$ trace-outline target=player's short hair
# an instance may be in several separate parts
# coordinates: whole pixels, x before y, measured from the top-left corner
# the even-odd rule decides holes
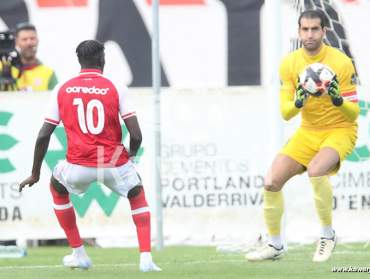
[[[308,10],[306,10],[301,13],[298,20],[298,25],[300,29],[301,25],[301,20],[302,18],[313,19],[317,18],[320,19],[320,24],[322,28],[328,26],[328,20],[324,12],[318,9],[314,10],[310,9]]]
[[[76,51],[79,63],[84,67],[99,67],[103,66],[102,64],[102,60],[104,57],[104,45],[100,42],[96,40],[87,40],[83,41],[77,46]]]
[[[20,32],[25,30],[29,30],[37,32],[35,25],[32,24],[28,22],[20,22],[22,23],[18,23],[15,28],[15,36],[17,37],[19,33]]]

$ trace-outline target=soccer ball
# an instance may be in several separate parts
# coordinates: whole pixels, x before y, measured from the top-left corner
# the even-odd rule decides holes
[[[334,71],[326,65],[319,63],[315,63],[307,66],[299,76],[299,83],[306,92],[313,96],[318,97],[322,95],[322,94],[326,92],[332,80],[334,79],[335,75]]]

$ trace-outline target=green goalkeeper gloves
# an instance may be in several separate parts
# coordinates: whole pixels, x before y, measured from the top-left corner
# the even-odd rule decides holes
[[[301,108],[303,107],[308,97],[308,93],[303,89],[301,85],[299,85],[296,90],[295,95],[295,107],[300,109]]]
[[[338,81],[336,77],[334,77],[328,88],[328,94],[331,98],[333,105],[337,106],[341,106],[343,103],[343,98],[340,94],[339,86]]]

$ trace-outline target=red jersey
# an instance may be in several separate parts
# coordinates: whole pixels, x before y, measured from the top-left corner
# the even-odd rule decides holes
[[[120,117],[125,119],[135,115],[134,111],[128,108],[126,97],[127,89],[125,86],[118,87],[110,80],[102,75],[101,71],[96,69],[83,69],[78,76],[73,78],[62,84],[56,86],[52,93],[51,109],[45,120],[46,122],[57,125],[62,121],[67,135],[67,153],[66,158],[69,163],[91,167],[108,167],[119,166],[127,162],[129,156],[122,143],[122,134],[121,130]]]

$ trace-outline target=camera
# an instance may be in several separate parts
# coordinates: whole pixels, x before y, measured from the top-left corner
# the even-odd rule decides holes
[[[4,54],[6,55],[12,51],[15,50],[15,38],[13,33],[9,31],[5,31],[0,33],[0,55],[3,56]]]
[[[10,31],[6,31],[4,32],[0,32],[0,91],[12,91],[17,90],[16,79],[20,77],[21,73],[20,68],[21,70],[21,62],[19,54],[15,47],[15,38],[14,34]],[[13,67],[17,68],[19,73],[17,77],[12,76],[12,69]]]

